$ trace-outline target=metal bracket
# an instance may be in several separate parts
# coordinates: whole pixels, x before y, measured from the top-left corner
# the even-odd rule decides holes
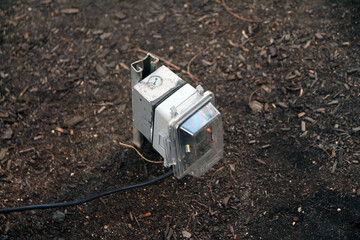
[[[149,53],[142,59],[137,61],[136,61],[131,64],[131,74],[132,88],[139,82],[157,69],[157,65],[159,61],[159,59],[153,56]]]
[[[134,62],[131,65],[131,74],[132,92],[134,87],[138,82],[139,82],[157,69],[157,65],[159,61],[159,59],[155,57],[148,53],[144,58]],[[143,142],[143,138],[144,138],[141,132],[139,131],[134,127],[133,128],[133,144],[139,148],[142,146]],[[132,109],[134,109],[134,102],[132,102]]]

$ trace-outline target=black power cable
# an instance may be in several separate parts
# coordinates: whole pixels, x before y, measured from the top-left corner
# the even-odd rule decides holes
[[[100,193],[87,197],[83,199],[71,201],[69,202],[65,202],[46,204],[37,205],[25,206],[12,208],[0,209],[0,214],[14,212],[26,211],[28,210],[45,209],[63,207],[73,206],[82,204],[102,197],[115,193],[126,190],[145,186],[153,184],[170,176],[174,173],[173,172],[172,170],[160,176],[150,180],[132,185],[124,186]]]

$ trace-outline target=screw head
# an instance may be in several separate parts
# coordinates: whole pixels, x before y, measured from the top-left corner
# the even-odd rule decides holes
[[[153,76],[149,78],[148,83],[150,85],[153,87],[156,87],[161,85],[163,81],[161,77],[157,76]]]

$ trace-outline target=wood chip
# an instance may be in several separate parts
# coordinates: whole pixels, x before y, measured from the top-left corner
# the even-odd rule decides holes
[[[235,236],[235,234],[234,229],[232,225],[229,225],[229,228],[232,235]],[[234,239],[236,239],[235,237]]]
[[[298,114],[298,118],[304,117],[303,116],[307,113],[304,112],[302,112]]]
[[[144,218],[149,217],[153,214],[150,212],[148,212],[144,214],[140,217]]]
[[[93,33],[95,35],[99,35],[103,33],[103,30],[101,29],[97,29],[99,30],[94,30]]]
[[[0,118],[8,118],[9,116],[9,114],[7,113],[0,112]]]
[[[300,136],[301,138],[306,136],[308,133],[308,131],[304,131]]]
[[[102,33],[104,34],[100,35],[100,39],[103,40],[104,40],[110,37],[112,34],[113,33],[110,32],[106,33]]]
[[[56,127],[56,129],[55,130],[62,133],[67,133],[67,131],[60,127]]]
[[[247,40],[249,37],[244,30],[242,30],[242,34]]]
[[[311,43],[311,39],[310,41],[309,39],[303,47],[305,49],[309,47]]]
[[[315,120],[309,117],[305,117],[304,119],[312,123],[316,121]]]
[[[19,153],[24,153],[32,151],[35,151],[35,148],[34,147],[30,147],[19,151]]]
[[[97,114],[99,114],[105,110],[107,106],[102,106],[97,112]]]
[[[357,72],[360,72],[360,68],[353,68],[349,70],[348,69],[347,73],[350,74]]]
[[[331,173],[334,173],[336,170],[337,165],[337,161],[334,161],[334,163],[331,169]]]
[[[33,138],[35,141],[43,138],[45,136],[41,135],[37,135],[39,136],[36,136]]]
[[[126,70],[129,71],[130,69],[125,63],[121,62],[120,61],[119,65]]]
[[[354,132],[360,131],[360,126],[356,127],[352,129]]]
[[[200,61],[203,63],[202,64],[206,67],[207,66],[211,66],[212,64],[212,63],[204,59]]]
[[[283,108],[288,108],[288,105],[287,104],[282,102],[278,102],[278,105]]]
[[[68,14],[75,14],[79,13],[79,9],[73,8],[69,8],[67,9],[63,9],[62,8],[61,13]]]
[[[117,18],[117,19],[122,20],[126,18],[126,15],[125,14],[121,12],[118,12],[113,15]]]
[[[230,199],[232,195],[229,195],[223,199],[223,203],[225,206],[226,207],[228,203],[228,202]]]
[[[305,132],[306,130],[306,125],[305,121],[301,121],[301,131]]]
[[[339,101],[338,100],[334,100],[326,104],[329,105],[334,105],[339,103]]]
[[[5,156],[8,150],[8,148],[1,148],[0,153],[0,160],[2,160]]]
[[[78,124],[84,120],[84,117],[78,115],[76,116],[75,116],[69,119],[65,120],[63,125],[66,127],[70,127],[69,128],[74,126]]]

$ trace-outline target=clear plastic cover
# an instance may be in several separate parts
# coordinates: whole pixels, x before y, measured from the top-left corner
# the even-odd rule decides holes
[[[213,166],[217,161],[221,159],[223,152],[223,131],[221,115],[213,105],[209,101],[181,124],[177,131],[177,142],[176,146],[177,158],[176,164],[174,167],[175,176],[180,177],[189,174],[198,177],[200,176]]]

